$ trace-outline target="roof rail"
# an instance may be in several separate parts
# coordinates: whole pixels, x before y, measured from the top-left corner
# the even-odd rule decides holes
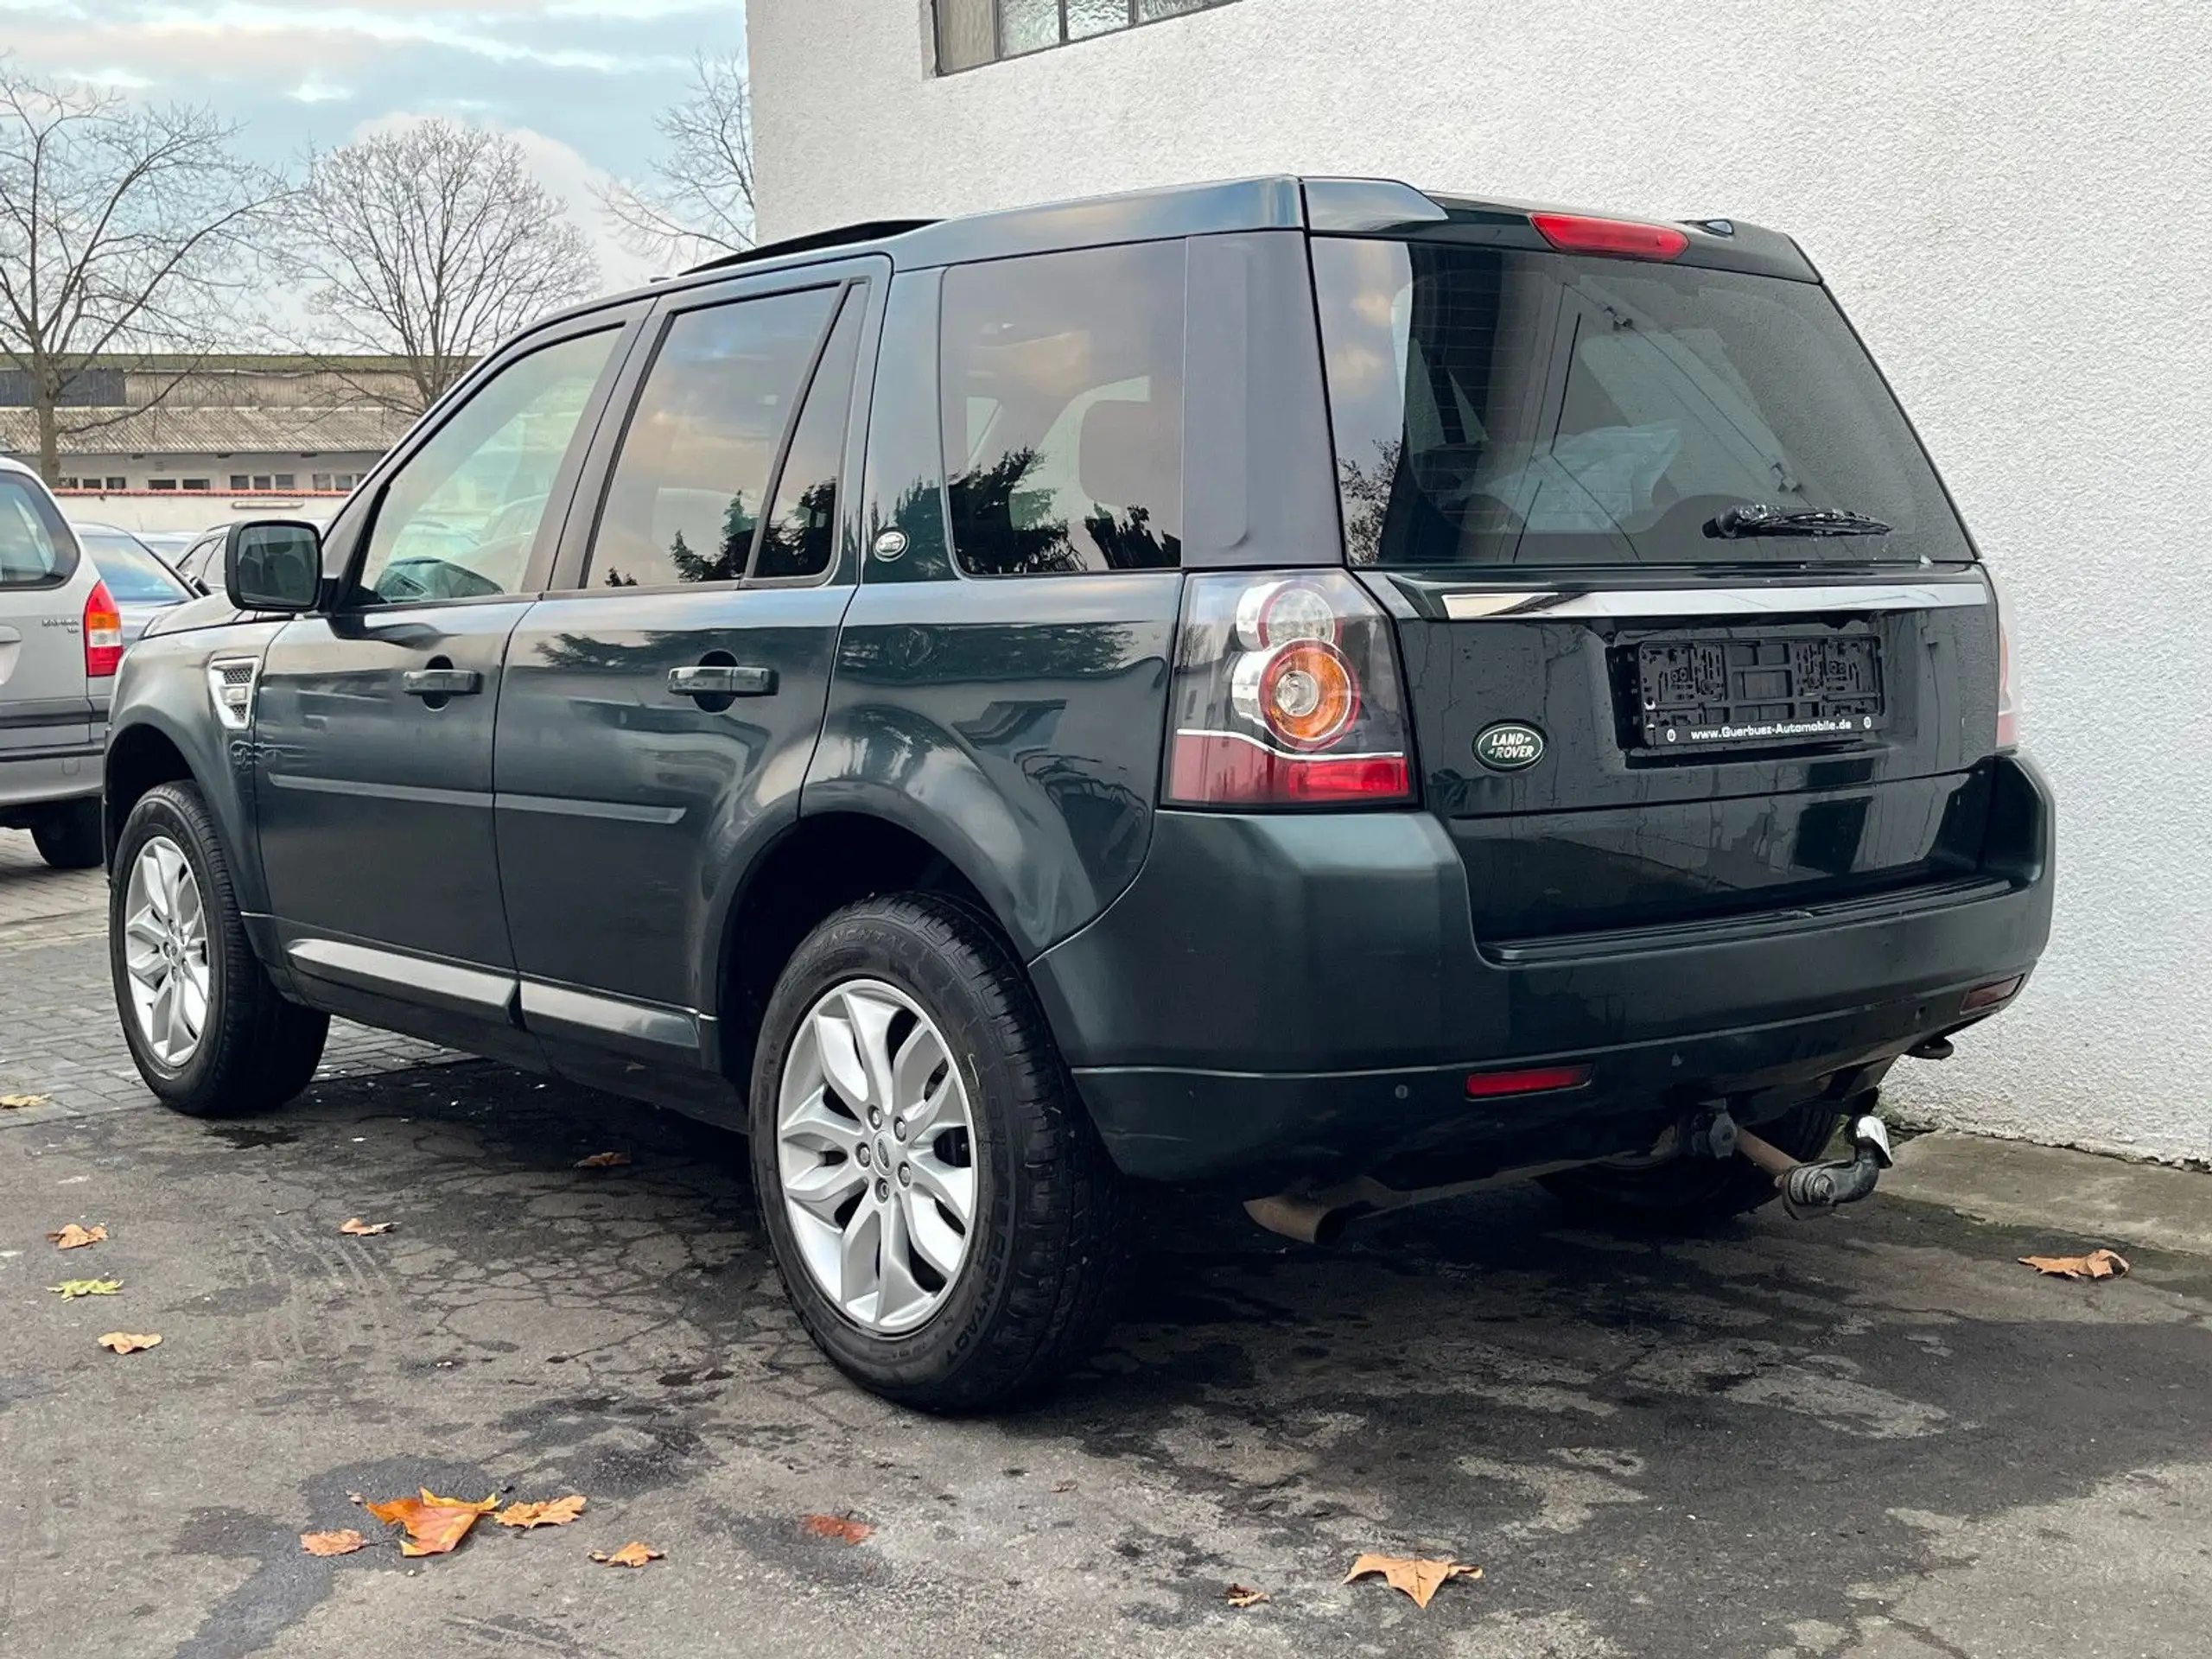
[[[710,260],[686,270],[682,275],[689,276],[744,264],[842,245],[877,241],[925,227],[939,221],[925,219],[899,219],[864,221],[778,241]]]

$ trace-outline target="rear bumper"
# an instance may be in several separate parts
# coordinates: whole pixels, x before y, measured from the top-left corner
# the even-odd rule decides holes
[[[1968,990],[2031,968],[2049,936],[2054,823],[2049,791],[2030,764],[1998,760],[1985,867],[1976,878],[1809,911],[1484,949],[1474,938],[1464,867],[1442,823],[1427,813],[1246,816],[1160,812],[1140,877],[1103,917],[1031,964],[1048,1016],[1109,1150],[1128,1173],[1165,1180],[1236,1180],[1256,1192],[1289,1178],[1379,1172],[1461,1179],[1470,1169],[1610,1154],[1648,1145],[1657,1127],[1694,1102],[1726,1096],[1751,1120],[1819,1091],[1861,1089],[1913,1043],[1978,1019],[1961,1006]],[[1573,1091],[1469,1103],[1463,1089],[1469,1071],[1552,1061],[1590,1064],[1591,1083]]]
[[[32,807],[98,797],[102,791],[105,728],[95,728],[94,741],[43,745],[28,752],[0,750],[0,823]]]

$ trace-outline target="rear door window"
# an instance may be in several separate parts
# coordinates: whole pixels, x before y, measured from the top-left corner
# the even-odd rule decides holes
[[[1931,466],[1872,362],[1822,286],[1786,279],[1646,263],[1396,241],[1320,238],[1313,245],[1348,551],[1353,563],[1381,565],[1852,563],[1966,560],[1973,554]],[[1724,537],[1713,528],[1728,508],[1758,505],[1781,510],[1835,509],[1870,516],[1892,527],[1887,536]]]
[[[0,588],[44,588],[60,583],[73,572],[79,555],[63,521],[42,492],[17,477],[0,474]]]
[[[947,485],[957,558],[970,575],[1067,574],[1178,566],[1181,550],[1185,247],[1170,241],[1058,253],[956,267],[944,276],[942,316],[942,416]]]

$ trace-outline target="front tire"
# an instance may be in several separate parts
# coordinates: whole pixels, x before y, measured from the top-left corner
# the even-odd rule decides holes
[[[43,861],[53,868],[68,870],[92,868],[101,865],[104,854],[101,801],[96,798],[54,807],[32,826],[34,842]]]
[[[937,896],[908,895],[868,899],[830,916],[799,947],[784,970],[764,1020],[751,1085],[751,1154],[756,1187],[778,1268],[800,1319],[823,1353],[863,1388],[901,1403],[938,1411],[976,1410],[1035,1391],[1083,1357],[1109,1328],[1127,1252],[1121,1183],[1072,1086],[1025,976],[996,933],[967,908]]]
[[[1683,1156],[1648,1168],[1591,1165],[1541,1177],[1541,1184],[1569,1209],[1602,1224],[1637,1229],[1693,1233],[1706,1230],[1770,1202],[1780,1195],[1772,1178],[1738,1155],[1722,1160]],[[1756,1133],[1796,1160],[1817,1159],[1845,1116],[1833,1103],[1815,1101],[1798,1106],[1779,1118],[1756,1126]]]
[[[247,939],[224,851],[199,791],[189,784],[168,783],[150,790],[134,806],[119,836],[110,887],[110,948],[111,976],[123,1029],[141,1077],[153,1093],[176,1110],[198,1117],[243,1114],[276,1106],[296,1096],[311,1080],[326,1042],[328,1017],[286,1001],[273,985]]]

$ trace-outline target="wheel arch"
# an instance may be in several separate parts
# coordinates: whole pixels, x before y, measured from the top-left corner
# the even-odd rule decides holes
[[[211,748],[207,737],[153,707],[132,711],[111,734],[104,761],[103,830],[105,856],[110,866],[130,811],[149,790],[167,782],[189,783],[196,789],[213,820],[230,864],[230,877],[242,909],[252,913],[266,908],[249,805],[232,772],[227,748]]]

